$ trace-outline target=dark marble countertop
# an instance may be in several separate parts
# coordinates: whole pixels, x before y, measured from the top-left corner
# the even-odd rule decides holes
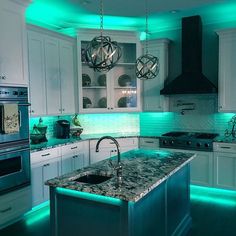
[[[115,138],[119,138],[136,137],[142,137],[157,138],[160,136],[140,136],[140,134],[138,133],[101,133],[99,134],[93,134],[87,135],[83,134],[79,137],[78,138],[74,138],[72,137],[68,139],[64,139],[50,138],[49,137],[48,142],[44,142],[39,144],[31,144],[30,146],[31,152],[34,152],[52,148],[54,147],[61,146],[65,145],[82,141],[98,139],[102,137],[107,135],[111,136]]]
[[[47,181],[45,185],[56,187],[60,187],[85,192],[106,196],[113,197],[123,200],[136,202],[164,181],[170,176],[180,169],[194,158],[195,154],[190,153],[172,152],[156,150],[149,150],[137,149],[121,154],[121,161],[123,166],[122,173],[123,182],[121,186],[117,188],[116,181],[115,171],[112,169],[108,159],[96,163],[68,174]],[[89,173],[102,175],[105,176],[112,176],[112,178],[100,184],[94,184],[80,183],[74,180]],[[116,157],[112,157],[112,163],[115,165],[117,161]]]

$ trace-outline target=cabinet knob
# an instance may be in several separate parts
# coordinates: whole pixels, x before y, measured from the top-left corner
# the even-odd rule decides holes
[[[0,76],[0,79],[5,80],[6,80],[6,76]]]
[[[219,109],[222,109],[222,106],[219,106]]]
[[[112,110],[113,110],[113,108],[109,108]]]
[[[65,111],[64,107],[62,110],[63,111]]]
[[[63,109],[59,109],[60,113],[62,110]]]
[[[34,113],[34,110],[31,110],[31,113]]]

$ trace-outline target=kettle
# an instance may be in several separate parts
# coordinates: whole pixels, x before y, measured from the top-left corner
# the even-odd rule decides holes
[[[56,121],[56,137],[60,139],[65,139],[70,138],[70,122],[66,120],[60,120]]]

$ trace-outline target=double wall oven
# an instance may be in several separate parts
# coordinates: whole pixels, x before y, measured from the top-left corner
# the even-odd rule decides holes
[[[28,98],[28,93],[27,88],[23,87],[0,87],[0,195],[28,185],[30,185],[30,158],[29,135],[29,124],[28,105],[29,107]]]

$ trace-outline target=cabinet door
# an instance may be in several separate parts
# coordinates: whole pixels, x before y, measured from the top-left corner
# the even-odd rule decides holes
[[[74,67],[74,48],[73,44],[62,40],[60,40],[60,69],[61,89],[61,105],[62,113],[65,114],[71,113],[75,113],[75,107],[74,90],[75,86],[74,85],[75,72]]]
[[[24,67],[26,64],[26,51],[25,25],[23,11],[19,5],[14,3],[10,1],[2,1],[0,8],[0,30],[1,34],[0,41],[0,85],[23,85],[27,86],[28,82],[27,78],[27,74],[24,74]]]
[[[54,161],[47,163],[43,164],[42,169],[43,178],[43,182],[41,183],[43,187],[43,193],[44,201],[47,201],[49,198],[49,186],[47,186],[43,183],[48,180],[58,176],[59,174],[59,164],[57,159],[54,160]]]
[[[73,157],[73,166],[72,164],[73,168],[72,169],[73,171],[84,167],[84,154],[82,153],[80,154],[78,154]]]
[[[45,37],[45,64],[46,84],[46,88],[47,110],[47,114],[57,114],[61,112],[60,88],[59,57],[59,43],[58,39],[50,37],[46,36],[48,37]]]
[[[211,186],[213,185],[213,153],[205,152],[196,152],[196,157],[191,161],[190,165],[190,169],[191,183],[200,185]]]
[[[159,59],[159,63],[160,67],[159,73],[156,78],[144,81],[143,82],[143,110],[146,111],[166,111],[168,108],[168,98],[163,95],[160,95],[160,91],[164,86],[164,82],[168,75],[168,40],[152,40],[148,42],[148,47],[150,54],[151,54]]]
[[[43,192],[43,183],[42,166],[40,165],[32,165],[31,168],[31,178],[32,196],[32,205],[33,207],[43,202],[44,197]]]
[[[219,111],[222,112],[235,112],[236,110],[236,95],[235,91],[236,83],[235,77],[236,71],[235,63],[236,57],[236,30],[229,30],[225,31],[219,32],[219,94],[218,92],[219,99]]]
[[[69,173],[73,171],[73,157],[68,157],[66,158],[62,157],[61,164],[61,174],[63,175],[67,173]]]
[[[223,153],[217,152],[215,153],[214,154],[214,183],[215,187],[221,188],[225,188],[232,189],[236,190],[236,154],[234,153]]]
[[[30,31],[28,31],[28,47],[29,69],[29,77],[30,93],[31,111],[31,115],[45,115],[46,113],[46,98],[45,77],[45,70],[44,63],[45,65],[44,56],[44,39],[42,35],[36,32]]]

